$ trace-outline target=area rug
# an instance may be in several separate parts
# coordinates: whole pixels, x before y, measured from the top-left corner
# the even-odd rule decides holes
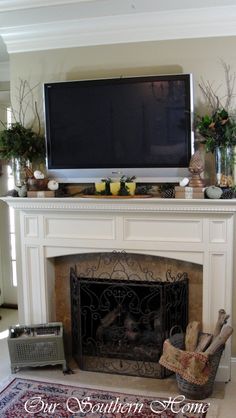
[[[28,417],[47,418],[51,417],[58,418],[76,418],[80,417],[97,418],[152,418],[156,417],[167,418],[208,418],[213,416],[211,412],[211,406],[207,402],[183,400],[183,396],[164,398],[143,396],[112,392],[49,382],[20,378],[15,377],[0,393],[0,417],[9,418],[24,418]]]

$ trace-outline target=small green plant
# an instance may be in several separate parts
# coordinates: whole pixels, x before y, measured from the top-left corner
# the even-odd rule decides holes
[[[127,183],[134,182],[134,181],[136,178],[136,176],[128,176],[124,175],[120,178],[120,182],[123,183]]]
[[[119,193],[119,195],[124,196],[129,196],[130,194],[129,188],[127,187],[127,183],[133,183],[136,178],[136,176],[129,176],[123,175],[120,179],[120,183],[121,185]]]
[[[101,179],[102,180],[100,181],[105,183],[105,190],[101,192],[99,193],[103,195],[108,195],[112,194],[110,192],[110,184],[112,181],[113,180],[109,177],[105,178]]]

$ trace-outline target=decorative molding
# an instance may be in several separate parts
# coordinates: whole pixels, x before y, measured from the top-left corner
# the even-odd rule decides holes
[[[80,19],[70,18],[62,21],[56,20],[48,22],[35,22],[32,24],[2,27],[1,31],[2,37],[7,47],[9,53],[55,49],[81,46],[102,45],[122,43],[194,38],[232,36],[236,35],[236,6],[220,6],[218,7],[208,7],[191,9],[145,12],[147,13],[134,13],[118,14],[96,17],[85,17]]]
[[[1,0],[0,5],[0,12],[4,12],[14,10],[30,9],[34,8],[52,6],[62,5],[66,3],[73,3],[84,2],[93,1],[91,0],[40,0]]]
[[[106,199],[86,198],[87,199],[79,198],[23,198],[1,197],[0,200],[2,200],[15,209],[28,210],[53,210],[62,211],[67,210],[71,211],[94,212],[104,212],[108,211],[125,212],[140,212],[144,213],[157,212],[167,212],[184,213],[188,212],[197,213],[214,213],[219,214],[223,213],[234,214],[236,211],[236,200],[213,200],[207,199],[203,200],[193,199],[160,199],[156,198],[140,199],[123,199],[116,200]]]

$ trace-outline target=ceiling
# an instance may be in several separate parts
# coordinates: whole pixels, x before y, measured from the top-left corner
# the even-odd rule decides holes
[[[0,62],[8,61],[8,53],[13,53],[45,49],[91,45],[170,39],[190,38],[216,36],[229,36],[236,35],[236,0],[201,0],[195,1],[185,0],[68,0],[0,0]]]

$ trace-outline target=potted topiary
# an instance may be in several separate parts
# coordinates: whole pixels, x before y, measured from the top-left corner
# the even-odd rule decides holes
[[[113,196],[115,196],[119,195],[121,188],[121,182],[119,181],[113,181],[113,179],[110,183],[110,191]]]

